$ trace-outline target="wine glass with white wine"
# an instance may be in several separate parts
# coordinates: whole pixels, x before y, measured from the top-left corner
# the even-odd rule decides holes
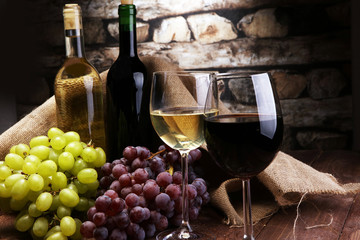
[[[182,223],[178,229],[165,231],[158,234],[157,240],[182,239],[210,239],[203,233],[198,233],[190,226],[189,219],[189,203],[187,194],[188,176],[188,155],[190,151],[199,147],[204,143],[203,125],[204,123],[204,105],[206,102],[207,92],[210,84],[215,74],[211,72],[163,72],[154,72],[150,100],[150,115],[153,126],[160,138],[170,147],[180,152],[181,156],[182,184]],[[219,111],[215,108],[207,109],[207,115],[214,115]]]

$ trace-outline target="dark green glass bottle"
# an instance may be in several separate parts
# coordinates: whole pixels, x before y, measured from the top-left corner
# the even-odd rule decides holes
[[[118,57],[109,70],[107,78],[106,117],[106,127],[107,147],[108,161],[112,161],[121,157],[123,149],[127,146],[143,146],[151,148],[153,128],[151,124],[149,113],[150,83],[151,79],[147,79],[146,68],[137,55],[136,26],[136,7],[132,4],[121,4],[118,9],[119,17],[119,43],[120,51]]]

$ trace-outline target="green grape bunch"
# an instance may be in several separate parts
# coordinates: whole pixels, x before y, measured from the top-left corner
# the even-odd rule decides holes
[[[39,136],[32,138],[28,144],[21,143],[13,146],[5,157],[4,161],[0,161],[0,208],[4,211],[19,211],[15,221],[15,228],[19,231],[24,232],[29,231],[33,239],[59,240],[70,239],[76,240],[82,238],[80,231],[81,223],[81,216],[86,213],[89,208],[93,206],[99,184],[97,169],[103,166],[106,161],[106,154],[102,148],[96,147],[90,142],[89,144],[82,142],[78,133],[74,131],[63,132],[60,128],[53,127],[49,129],[46,136]]]

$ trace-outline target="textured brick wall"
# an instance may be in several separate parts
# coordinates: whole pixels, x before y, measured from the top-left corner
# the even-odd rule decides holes
[[[340,148],[347,148],[351,147],[352,115],[351,81],[350,16],[351,2],[347,0],[295,0],[291,1],[273,0],[257,0],[253,1],[237,0],[196,0],[190,1],[168,0],[133,0],[137,7],[138,53],[142,56],[146,55],[161,56],[185,69],[213,69],[221,71],[248,69],[258,69],[270,71],[274,78],[281,101],[286,129],[284,149],[319,148],[327,149]],[[118,55],[118,34],[117,7],[120,0],[87,0],[80,3],[83,9],[85,38],[87,57],[99,71],[107,70]],[[43,48],[41,81],[52,84],[56,72],[63,60],[64,50],[63,28],[61,11],[64,1],[34,0],[37,10],[36,27],[41,30],[41,38]]]

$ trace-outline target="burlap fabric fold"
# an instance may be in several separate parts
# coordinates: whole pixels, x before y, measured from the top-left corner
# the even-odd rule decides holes
[[[253,200],[253,219],[255,222],[275,212],[281,206],[296,204],[304,193],[317,194],[344,194],[358,192],[360,191],[360,184],[356,183],[350,184],[340,184],[332,175],[320,172],[284,153],[280,152],[268,168],[258,176],[259,186],[253,186],[253,191],[261,191],[260,197]],[[0,135],[0,160],[3,160],[5,156],[9,151],[12,146],[21,143],[28,143],[33,136],[45,135],[48,129],[57,125],[56,120],[56,107],[54,95],[6,131]],[[222,181],[223,183],[211,186],[211,203],[222,210],[226,216],[227,223],[231,225],[242,225],[242,220],[241,199],[238,192],[241,190],[241,180],[235,178]],[[154,71],[177,71],[181,70],[175,65],[156,57],[143,57],[142,61],[146,65],[149,79]],[[186,96],[186,86],[177,85],[173,87],[177,92],[177,96]],[[217,173],[217,169],[209,169],[215,167],[206,163],[204,168]],[[103,85],[107,74],[107,70],[99,75],[103,80]],[[213,174],[210,179],[224,179],[219,176]],[[272,197],[265,199],[265,191],[269,192]],[[238,198],[234,199],[237,194]],[[231,194],[235,191],[235,195]]]

